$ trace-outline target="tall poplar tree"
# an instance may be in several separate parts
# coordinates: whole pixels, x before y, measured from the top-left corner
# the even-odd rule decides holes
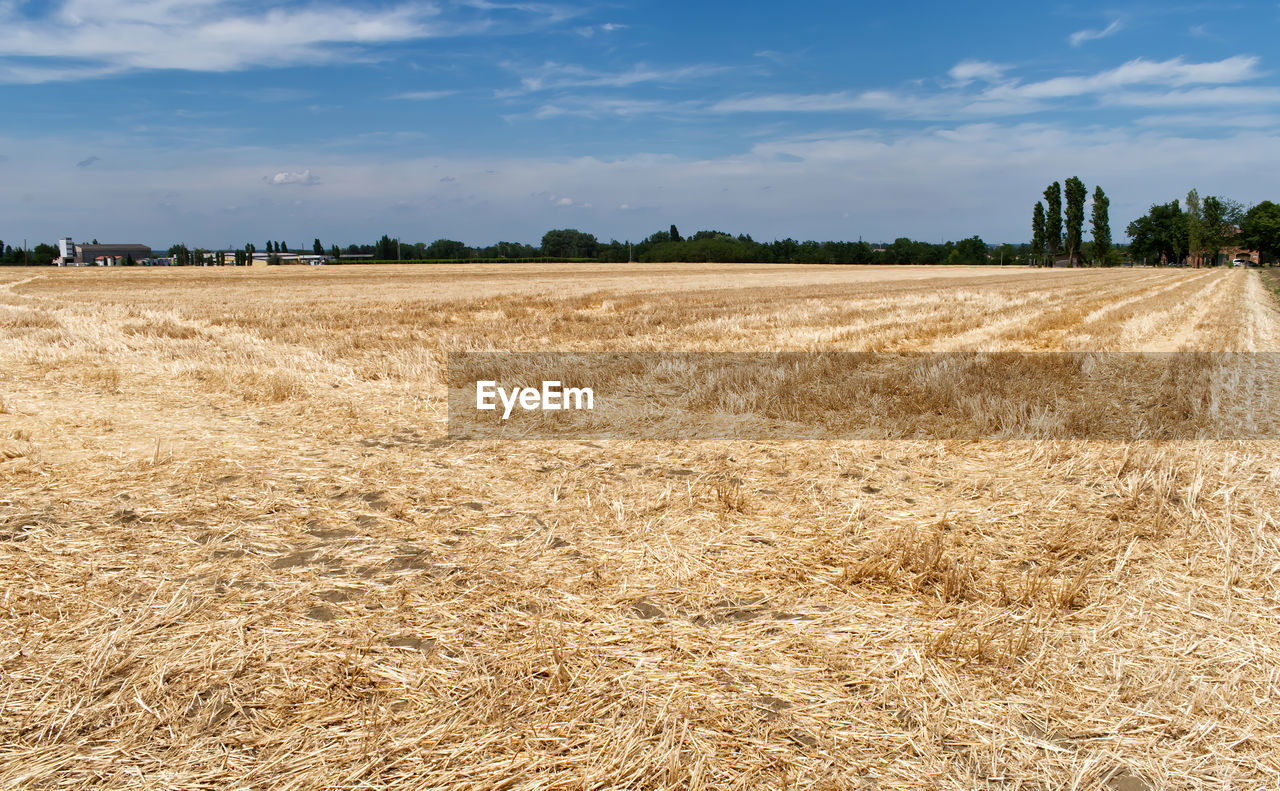
[[[1074,265],[1078,257],[1081,246],[1084,209],[1087,193],[1084,183],[1078,178],[1074,176],[1066,180],[1064,189],[1065,198],[1066,249],[1071,264]]]
[[[1095,188],[1091,216],[1091,229],[1093,240],[1093,252],[1095,261],[1105,265],[1109,256],[1112,245],[1111,231],[1109,224],[1109,200],[1100,186]]]
[[[1046,208],[1045,221],[1045,245],[1047,253],[1052,257],[1056,257],[1062,242],[1062,205],[1061,186],[1056,180],[1044,192]]]
[[[1192,188],[1186,196],[1186,210],[1188,241],[1188,255],[1192,266],[1198,267],[1202,264],[1205,235],[1204,219],[1201,200],[1196,189]]]
[[[1040,266],[1044,265],[1045,243],[1045,213],[1044,204],[1038,201],[1035,205],[1033,211],[1033,232],[1030,255],[1034,265]]]

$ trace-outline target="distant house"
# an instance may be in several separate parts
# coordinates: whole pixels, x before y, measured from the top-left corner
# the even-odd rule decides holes
[[[1220,253],[1221,259],[1221,265],[1231,265],[1254,266],[1259,264],[1260,260],[1260,256],[1258,252],[1236,247],[1237,248],[1229,248]]]
[[[1259,251],[1251,250],[1241,246],[1229,246],[1219,252],[1220,260],[1213,263],[1223,265],[1243,265],[1248,266],[1261,264],[1261,257]],[[1241,230],[1237,227],[1232,229],[1232,236],[1238,236]]]
[[[296,265],[300,264],[321,265],[327,261],[331,260],[329,256],[306,253],[270,253],[254,252],[252,266],[265,266],[273,262],[280,265]]]
[[[1083,260],[1077,256],[1073,257],[1066,253],[1059,253],[1054,255],[1052,266],[1055,268],[1067,268],[1083,265]]]

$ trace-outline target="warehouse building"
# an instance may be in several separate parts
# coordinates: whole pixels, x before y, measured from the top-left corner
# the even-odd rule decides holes
[[[131,259],[136,263],[152,257],[152,250],[148,245],[136,244],[75,244],[70,237],[63,237],[58,242],[59,256],[53,263],[63,266],[120,265]]]

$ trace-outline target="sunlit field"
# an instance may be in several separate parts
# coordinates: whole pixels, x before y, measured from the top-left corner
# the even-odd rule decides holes
[[[1063,269],[541,264],[241,269],[0,269],[0,786],[63,789],[391,788],[506,789],[1272,789],[1280,768],[1280,441],[1093,441],[1074,439],[723,441],[453,441],[445,432],[447,351],[1280,351],[1280,313],[1256,272],[1239,269]]]

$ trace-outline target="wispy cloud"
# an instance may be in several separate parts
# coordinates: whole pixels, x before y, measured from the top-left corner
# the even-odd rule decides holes
[[[1008,67],[987,61],[964,60],[952,67],[948,72],[949,77],[962,85],[965,85],[975,80],[982,80],[988,82],[995,82],[1001,80]]]
[[[648,117],[658,115],[670,116],[695,114],[703,110],[701,104],[694,102],[671,102],[655,100],[577,96],[564,96],[553,102],[541,105],[528,115],[538,119],[548,119],[567,116],[598,118],[609,116],[624,118]],[[509,115],[507,120],[512,120],[522,115]]]
[[[941,91],[887,89],[856,92],[844,91],[816,94],[774,94],[737,96],[712,103],[708,110],[719,113],[797,113],[872,112],[892,118],[934,120],[1014,116],[1061,108],[1064,100],[1093,99],[1096,103],[1112,105],[1151,105],[1238,104],[1273,101],[1276,89],[1230,85],[1259,77],[1257,56],[1236,55],[1219,61],[1188,63],[1182,57],[1161,61],[1134,59],[1119,66],[1091,74],[1063,76],[1025,83],[1008,76],[1009,67],[987,62],[967,60],[956,64],[946,75],[953,81]],[[982,87],[968,88],[974,81],[983,81]],[[1150,86],[1153,90],[1139,91],[1143,86]]]
[[[1120,19],[1116,19],[1106,27],[1100,30],[1092,29],[1085,29],[1072,33],[1068,38],[1071,46],[1078,47],[1088,41],[1101,39],[1111,36],[1120,31],[1123,27]]]
[[[396,5],[357,8],[332,2],[243,4],[232,0],[60,0],[39,17],[21,13],[13,3],[0,3],[0,29],[4,29],[5,45],[0,55],[0,82],[33,83],[96,78],[137,71],[167,69],[214,72],[332,62],[367,56],[374,45],[460,35],[487,30],[493,22],[483,15],[499,8],[550,17],[563,14],[557,5],[454,3],[449,14],[433,3],[410,0]],[[459,15],[457,5],[472,11]]]
[[[628,27],[626,25],[614,23],[604,23],[606,24],[581,26],[573,29],[575,33],[585,38],[594,38],[597,32],[604,33],[608,33]]]
[[[295,185],[308,186],[319,184],[319,180],[309,168],[301,171],[280,171],[263,178],[268,185],[275,186]]]
[[[1135,120],[1135,125],[1163,129],[1194,129],[1217,130],[1226,128],[1237,129],[1280,129],[1280,115],[1270,114],[1258,114],[1226,115],[1219,113],[1201,115],[1193,113],[1146,115]]]
[[[585,13],[585,9],[562,3],[516,2],[492,2],[488,0],[453,0],[456,5],[486,12],[513,11],[535,16],[541,18],[547,22],[559,22],[573,19]]]
[[[1223,84],[1243,81],[1260,76],[1257,67],[1259,60],[1256,56],[1237,55],[1222,60],[1199,63],[1188,63],[1181,57],[1160,61],[1155,61],[1139,58],[1131,60],[1118,67],[1090,75],[1057,77],[1033,83],[1001,85],[990,90],[992,96],[1013,96],[1036,99],[1052,99],[1078,96],[1141,84],[1162,84],[1176,87],[1199,84]]]
[[[521,68],[509,63],[503,65],[519,74],[523,92],[534,92],[565,88],[597,88],[601,87],[618,88],[627,87],[643,83],[677,83],[725,72],[729,67],[709,65],[697,65],[669,68],[654,67],[643,64],[637,64],[631,68],[621,71],[604,71],[573,64],[565,64],[549,61],[532,68]]]
[[[79,161],[75,164],[77,168],[87,168],[100,161],[99,157],[95,155]]]
[[[416,91],[406,92],[394,95],[389,98],[401,100],[411,100],[424,101],[435,100],[455,95],[459,92],[455,90],[428,90],[426,91]]]
[[[1257,106],[1280,104],[1280,87],[1220,86],[1167,92],[1148,92],[1130,91],[1111,94],[1104,98],[1103,102],[1108,105],[1157,108],[1194,107]]]
[[[822,94],[778,94],[736,97],[716,102],[708,109],[717,113],[795,113],[870,112],[896,119],[943,119],[973,117],[995,117],[1023,114],[1036,110],[1033,102],[1017,96],[999,97],[953,93],[915,94],[901,91],[872,90],[861,92],[837,92]]]

